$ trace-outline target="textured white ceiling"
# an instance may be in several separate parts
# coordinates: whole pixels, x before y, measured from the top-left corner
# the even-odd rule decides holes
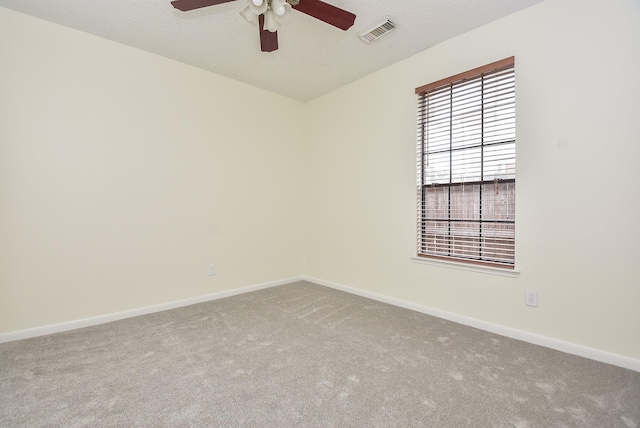
[[[180,12],[172,7],[169,0],[0,0],[1,6],[170,58],[278,93],[299,101],[308,101],[448,39],[542,1],[536,0],[325,0],[325,2],[357,14],[355,25],[345,32],[294,10],[278,32],[279,50],[269,53],[260,52],[258,29],[247,23],[239,14],[247,0],[238,0],[189,12]],[[362,42],[355,34],[380,20],[387,15],[399,26],[393,32],[370,44]]]

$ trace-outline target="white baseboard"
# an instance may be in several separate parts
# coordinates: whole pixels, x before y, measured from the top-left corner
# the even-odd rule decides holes
[[[363,297],[444,319],[504,336],[553,349],[586,358],[613,365],[640,372],[640,360],[564,341],[512,328],[441,310],[367,291],[307,276],[303,276],[303,280]]]
[[[0,334],[0,343],[4,343],[24,339],[55,333],[81,328],[148,314],[224,298],[294,282],[303,280],[303,276],[299,276],[240,288],[171,302],[114,313],[45,326]]]
[[[640,372],[640,360],[532,333],[433,308],[375,293],[308,276],[299,276],[196,297],[125,311],[72,321],[56,324],[0,334],[0,343],[4,343],[24,339],[81,328],[195,304],[224,298],[303,280],[313,283],[415,311],[504,336],[609,364]]]

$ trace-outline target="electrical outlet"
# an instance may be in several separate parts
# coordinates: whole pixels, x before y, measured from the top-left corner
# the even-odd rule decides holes
[[[528,306],[537,307],[538,305],[538,295],[537,291],[534,291],[526,290],[526,295],[525,304]]]
[[[213,263],[209,263],[208,268],[208,276],[214,276],[216,273],[216,269],[214,264]]]

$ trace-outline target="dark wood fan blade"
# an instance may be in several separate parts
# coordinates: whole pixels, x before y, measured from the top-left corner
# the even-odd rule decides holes
[[[262,52],[270,52],[274,51],[278,49],[278,41],[277,32],[271,32],[264,29],[264,14],[259,15],[259,26],[261,49]]]
[[[175,0],[170,3],[177,9],[183,11],[188,11],[192,10],[207,7],[232,1],[236,0]]]
[[[323,2],[319,0],[300,0],[299,4],[291,7],[297,10],[343,30],[347,30],[354,24],[356,16],[352,13]]]

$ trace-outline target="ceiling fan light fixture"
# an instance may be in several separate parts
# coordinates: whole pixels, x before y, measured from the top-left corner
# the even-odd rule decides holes
[[[252,13],[258,16],[264,13],[268,10],[269,6],[268,1],[264,0],[261,0],[261,3],[258,5],[255,4],[257,0],[249,0],[247,1],[248,7]]]
[[[246,21],[255,26],[259,25],[258,24],[258,15],[252,12],[250,7],[245,7],[240,13],[240,14]]]
[[[272,32],[276,32],[279,26],[280,26],[276,19],[274,11],[271,9],[264,13],[264,29],[269,31]]]
[[[289,15],[292,9],[290,4],[285,0],[271,0],[271,9],[273,10],[277,17],[281,19]]]

